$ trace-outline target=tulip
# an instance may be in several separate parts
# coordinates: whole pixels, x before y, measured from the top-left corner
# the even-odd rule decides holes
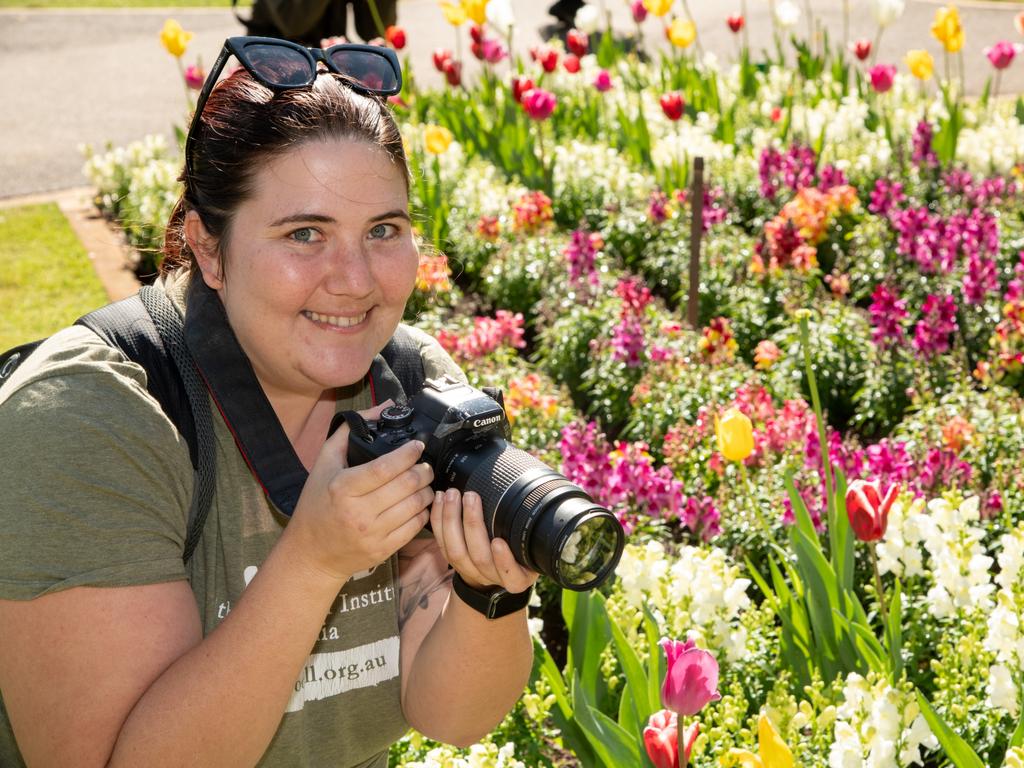
[[[661,692],[663,706],[684,717],[696,715],[710,702],[719,700],[721,696],[717,690],[719,670],[717,662],[712,654],[696,647],[692,639],[685,642],[664,638],[658,643],[666,653],[667,669]]]
[[[461,0],[461,4],[465,12],[468,19],[472,21],[478,26],[482,26],[486,20],[486,7],[489,0]]]
[[[674,0],[643,0],[643,6],[648,12],[658,17],[662,17],[666,15],[673,5]]]
[[[738,33],[743,29],[745,22],[744,17],[740,14],[734,14],[727,17],[726,21],[729,28],[733,33]]]
[[[486,10],[486,17],[492,28],[507,38],[511,35],[515,20],[511,0],[491,0],[487,3]]]
[[[666,29],[666,35],[671,44],[679,48],[687,48],[695,41],[697,32],[695,24],[691,21],[687,19],[675,18]]]
[[[772,122],[777,123],[781,120],[782,116],[782,109],[778,106],[773,106],[770,112],[770,118]]]
[[[801,15],[800,8],[791,0],[782,0],[776,7],[775,14],[776,20],[779,25],[784,28],[792,28],[798,23]]]
[[[483,27],[474,23],[470,29],[470,36],[472,41],[479,44],[483,42],[485,35]]]
[[[886,64],[879,64],[869,69],[867,73],[873,90],[878,93],[883,93],[887,92],[892,88],[897,70],[895,66]]]
[[[932,56],[928,51],[921,49],[910,50],[906,55],[905,61],[912,75],[922,81],[930,79],[932,77],[934,69],[934,60]]]
[[[606,92],[614,87],[610,74],[607,70],[602,69],[597,74],[593,83],[594,87],[600,92]]]
[[[867,59],[870,56],[872,48],[872,42],[867,39],[860,39],[850,43],[850,49],[858,60],[863,61]]]
[[[583,33],[589,35],[597,32],[601,23],[601,10],[595,5],[590,3],[586,3],[579,8],[574,17],[574,26]]]
[[[755,755],[748,750],[730,749],[727,756],[737,761],[746,768],[793,768],[794,762],[792,752],[775,729],[767,715],[763,713],[759,716],[758,727],[759,754]]]
[[[481,50],[481,58],[488,63],[493,64],[500,62],[508,55],[508,52],[498,39],[492,38],[487,38],[480,44]]]
[[[859,540],[869,542],[880,540],[886,531],[889,512],[899,492],[899,485],[892,484],[883,495],[878,481],[870,481],[856,480],[850,484],[846,496],[847,513],[851,527]]]
[[[754,447],[752,424],[749,418],[737,408],[733,407],[727,410],[720,419],[716,417],[715,427],[719,451],[730,461],[743,461],[753,453]]]
[[[633,1],[630,7],[634,22],[638,24],[642,23],[646,19],[648,12],[643,0],[633,0]]]
[[[396,50],[402,50],[406,44],[406,33],[403,28],[395,25],[391,25],[386,28],[385,35],[385,39],[390,46]]]
[[[550,117],[557,105],[557,99],[555,95],[549,91],[539,88],[533,88],[523,94],[521,101],[522,106],[527,115],[533,120],[542,121]]]
[[[172,55],[179,58],[184,54],[188,44],[193,37],[193,33],[185,31],[178,22],[172,19],[167,19],[160,33],[160,40],[167,51]]]
[[[465,9],[462,4],[456,4],[447,0],[443,0],[440,5],[447,22],[453,26],[459,26],[467,20],[467,14]]]
[[[683,113],[685,106],[685,101],[681,93],[677,92],[671,92],[661,96],[659,100],[662,110],[668,119],[674,122],[679,120]]]
[[[955,53],[961,50],[964,44],[965,37],[959,14],[955,6],[951,5],[944,8],[940,8],[936,11],[935,18],[931,28],[931,33],[943,46],[948,53]]]
[[[206,76],[205,72],[199,67],[195,65],[190,65],[184,69],[184,76],[185,82],[188,88],[198,91],[202,89]]]
[[[571,53],[579,57],[586,55],[589,49],[589,38],[587,34],[575,28],[569,30],[566,37],[566,43]]]
[[[1024,45],[1020,44],[1013,44],[1007,41],[999,41],[992,46],[985,48],[983,52],[995,69],[1002,70],[1010,66],[1017,54],[1024,53]]]
[[[455,87],[461,85],[462,63],[454,59],[449,59],[444,63],[443,72],[449,85]]]
[[[533,47],[529,52],[534,61],[540,63],[545,72],[549,73],[554,72],[558,65],[559,59],[559,55],[558,50],[550,46]]]
[[[652,714],[643,732],[643,739],[648,756],[656,768],[678,768],[680,763],[678,749],[678,726],[676,713],[665,709]],[[686,731],[684,748],[684,761],[688,764],[694,743],[699,733],[699,723],[694,722]]]
[[[879,27],[884,28],[889,26],[899,19],[903,14],[905,7],[905,0],[872,0],[871,5],[871,10],[875,20]]]
[[[450,130],[442,126],[434,125],[429,125],[425,128],[424,137],[425,150],[432,155],[440,155],[447,151],[453,140],[453,135]]]
[[[512,88],[513,96],[516,101],[521,103],[523,94],[528,91],[534,88],[534,83],[532,79],[522,76],[515,76],[512,81]]]
[[[563,68],[568,72],[572,74],[578,73],[580,71],[581,65],[579,57],[574,54],[567,54],[563,61]]]
[[[432,55],[433,63],[438,72],[444,73],[445,65],[449,60],[453,59],[453,53],[449,50],[442,48],[436,48]]]
[[[1014,25],[1016,30],[1020,35],[1024,36],[1024,10],[1014,17]]]

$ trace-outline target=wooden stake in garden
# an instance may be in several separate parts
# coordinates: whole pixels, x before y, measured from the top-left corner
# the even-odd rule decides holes
[[[697,329],[699,320],[699,290],[700,252],[703,229],[704,175],[704,162],[702,157],[698,156],[694,158],[694,164],[691,191],[691,231],[690,244],[689,287],[687,309],[687,319],[691,327]]]

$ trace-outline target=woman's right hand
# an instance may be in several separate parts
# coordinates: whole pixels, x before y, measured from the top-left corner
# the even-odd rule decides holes
[[[304,551],[311,566],[336,579],[346,581],[354,574],[379,565],[415,537],[429,519],[429,507],[434,497],[430,486],[434,473],[427,463],[418,463],[425,446],[419,441],[410,441],[393,451],[359,466],[349,468],[347,459],[349,426],[344,423],[325,443],[308,477],[289,527],[297,527],[301,533]],[[376,419],[388,402],[371,410],[359,412],[365,419]]]

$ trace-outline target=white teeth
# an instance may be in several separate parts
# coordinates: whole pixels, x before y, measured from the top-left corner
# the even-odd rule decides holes
[[[324,315],[315,312],[307,311],[303,313],[313,321],[332,325],[338,327],[349,327],[357,325],[363,321],[366,317],[366,313],[356,316],[348,317]]]

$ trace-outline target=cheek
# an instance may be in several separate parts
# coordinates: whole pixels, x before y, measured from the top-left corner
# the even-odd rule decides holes
[[[419,263],[419,256],[416,251],[409,255],[380,264],[376,271],[377,280],[386,294],[393,300],[399,300],[404,302],[413,291]]]

